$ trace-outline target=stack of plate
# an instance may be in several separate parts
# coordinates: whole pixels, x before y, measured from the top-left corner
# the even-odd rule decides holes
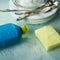
[[[36,1],[32,3],[30,2],[33,0],[10,0],[9,2],[9,7],[12,11],[13,9],[24,10],[32,10],[39,6],[42,6],[46,0],[37,0],[39,1],[35,0],[32,1]],[[31,16],[30,16],[26,19],[23,21],[29,24],[38,24],[47,22],[52,19],[55,15],[58,8],[54,8],[56,9],[53,9],[50,11],[46,13],[42,13]],[[11,12],[11,15],[16,19],[21,15],[16,15],[15,12]],[[20,4],[19,5],[19,3],[20,3]],[[34,4],[33,5],[33,3],[34,3]],[[18,13],[19,13],[19,12],[18,11]]]
[[[43,13],[41,14],[28,17],[26,22],[32,24],[38,24],[47,22],[53,18],[56,14],[57,8],[54,9],[47,13]]]

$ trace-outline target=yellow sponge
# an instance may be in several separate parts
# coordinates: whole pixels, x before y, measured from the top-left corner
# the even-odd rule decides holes
[[[52,26],[48,25],[49,26],[46,26],[42,28],[35,30],[35,34],[37,37],[41,42],[47,51],[48,51],[56,47],[60,46],[60,37],[58,33],[56,31]]]

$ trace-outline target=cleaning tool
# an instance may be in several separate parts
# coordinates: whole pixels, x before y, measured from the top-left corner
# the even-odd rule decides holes
[[[25,34],[28,30],[28,26],[21,26],[21,27],[11,23],[9,23],[7,24],[1,25],[0,28],[0,48],[4,48],[15,44],[19,42],[20,42],[20,40],[22,36],[22,34]]]
[[[35,30],[35,34],[36,36],[40,41],[43,45],[45,47],[46,51],[48,51],[56,47],[60,46],[60,36],[58,32],[57,34],[57,31],[50,25],[46,26],[45,26],[39,29]]]

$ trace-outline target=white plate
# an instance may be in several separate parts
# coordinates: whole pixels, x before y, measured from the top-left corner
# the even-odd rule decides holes
[[[54,9],[49,12],[36,15],[28,17],[26,21],[24,22],[27,22],[29,24],[38,24],[46,22],[52,19],[55,15],[58,8],[56,8]],[[9,8],[12,9],[20,9],[25,10],[25,8],[15,6],[12,1],[13,0],[10,0],[9,4]],[[16,14],[12,12],[11,14],[13,18],[14,17],[16,20],[19,16],[20,15],[16,15]],[[28,8],[28,10],[29,10],[29,9]]]
[[[26,8],[30,8],[28,9],[39,7],[46,2],[44,1],[46,0],[11,0],[15,5],[20,7],[21,6],[25,7]]]

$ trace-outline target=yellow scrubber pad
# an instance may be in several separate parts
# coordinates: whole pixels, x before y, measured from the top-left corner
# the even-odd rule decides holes
[[[47,51],[48,51],[56,47],[60,46],[60,36],[59,35],[53,27],[49,25],[50,26],[46,26],[42,28],[35,30],[35,34],[37,37],[41,42]]]

